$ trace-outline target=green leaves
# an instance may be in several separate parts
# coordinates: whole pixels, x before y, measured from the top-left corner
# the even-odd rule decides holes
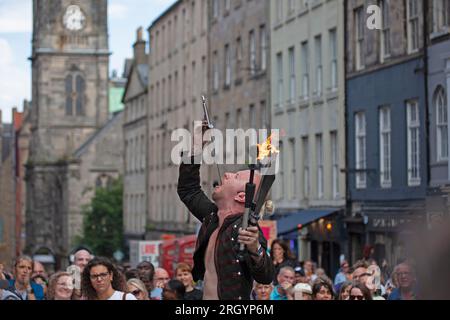
[[[92,199],[90,204],[83,209],[83,237],[81,242],[93,249],[95,255],[100,256],[112,257],[114,252],[119,249],[123,250],[122,246],[123,242],[123,180],[120,178],[115,180],[106,188],[96,188],[95,195]]]

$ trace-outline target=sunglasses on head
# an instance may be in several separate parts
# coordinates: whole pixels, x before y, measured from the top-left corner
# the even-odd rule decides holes
[[[358,295],[350,295],[349,298],[349,300],[364,300],[364,296]]]

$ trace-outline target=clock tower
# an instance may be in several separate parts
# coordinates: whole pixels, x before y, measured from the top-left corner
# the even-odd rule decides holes
[[[107,0],[33,0],[33,24],[32,55],[30,59],[32,64],[32,95],[30,159],[27,165],[27,197],[26,236],[28,253],[33,254],[41,248],[48,248],[56,256],[66,256],[69,245],[73,239],[69,239],[68,232],[67,199],[65,199],[65,180],[70,174],[69,168],[75,151],[91,136],[103,126],[108,119],[108,78],[109,58],[107,16]]]

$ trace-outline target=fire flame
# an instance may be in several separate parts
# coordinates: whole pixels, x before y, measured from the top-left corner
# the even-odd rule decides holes
[[[258,150],[258,155],[257,159],[258,161],[262,160],[267,157],[268,157],[272,154],[278,153],[280,152],[276,147],[271,144],[273,135],[273,132],[263,144],[257,144]]]

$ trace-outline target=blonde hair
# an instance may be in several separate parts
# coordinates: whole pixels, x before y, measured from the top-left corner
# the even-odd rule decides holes
[[[145,296],[149,296],[148,292],[143,282],[140,280],[136,278],[131,278],[133,279],[129,279],[126,284],[127,284],[127,287],[131,285],[136,287],[137,288],[142,292],[143,292]],[[128,287],[127,290],[128,292]]]
[[[54,274],[53,274],[50,278],[47,291],[47,300],[55,300],[56,285],[59,279],[64,276],[70,277],[73,279],[72,275],[70,273],[64,272],[58,272]],[[71,299],[72,299],[74,295],[74,291],[73,290]]]

